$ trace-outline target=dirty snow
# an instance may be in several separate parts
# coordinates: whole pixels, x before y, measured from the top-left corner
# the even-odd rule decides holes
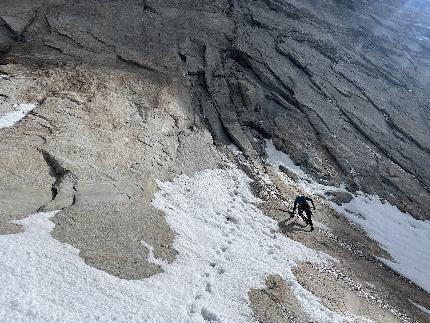
[[[393,260],[379,259],[391,268],[430,293],[430,280],[428,276],[430,272],[430,221],[418,221],[408,214],[402,212],[395,207],[377,197],[364,194],[356,191],[354,198],[348,203],[338,206],[332,202],[333,207],[351,222],[358,225],[374,240],[385,250],[389,253]],[[267,162],[276,167],[282,165],[296,175],[299,179],[298,186],[307,194],[315,194],[324,195],[328,192],[339,191],[345,191],[344,187],[338,188],[317,183],[290,159],[288,155],[277,150],[269,139],[266,144]],[[280,173],[288,183],[297,185],[286,174]]]
[[[201,322],[208,321],[231,322],[247,322],[253,320],[248,301],[248,293],[251,288],[262,288],[267,275],[279,274],[284,278],[312,320],[320,322],[339,322],[352,321],[354,317],[334,313],[322,305],[316,297],[300,285],[291,271],[297,262],[304,261],[323,264],[330,260],[329,256],[311,249],[276,232],[278,224],[262,214],[255,205],[258,201],[248,189],[249,178],[242,171],[233,168],[225,170],[209,170],[198,173],[192,177],[182,176],[171,182],[159,183],[160,190],[156,195],[152,205],[166,212],[166,219],[176,234],[174,247],[178,252],[177,259],[171,264],[155,259],[151,246],[141,242],[150,249],[150,261],[161,266],[164,272],[141,281],[128,281],[119,279],[85,264],[78,254],[78,250],[51,237],[50,232],[55,226],[49,219],[56,213],[39,213],[15,222],[24,225],[25,232],[0,237],[0,321],[41,322],[59,321],[64,322],[100,321],[143,322]]]
[[[38,105],[34,104],[14,104],[13,106],[14,110],[1,116],[0,117],[0,129],[3,128],[11,127],[17,123],[22,119]]]

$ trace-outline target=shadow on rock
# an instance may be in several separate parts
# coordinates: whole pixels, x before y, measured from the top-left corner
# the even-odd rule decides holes
[[[305,229],[307,225],[296,222],[296,220],[292,217],[289,218],[280,222],[279,223],[279,227],[281,232],[285,234],[290,233],[302,231],[302,232],[306,232],[310,231]]]

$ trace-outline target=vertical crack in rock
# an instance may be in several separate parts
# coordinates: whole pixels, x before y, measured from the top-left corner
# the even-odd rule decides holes
[[[55,178],[55,182],[52,184],[51,189],[52,195],[51,202],[40,208],[40,211],[43,211],[61,209],[73,205],[76,201],[75,193],[77,188],[75,187],[76,181],[74,175],[68,169],[64,168],[61,164],[52,154],[45,150],[41,149],[38,151],[40,151],[45,161],[50,169],[50,175]]]

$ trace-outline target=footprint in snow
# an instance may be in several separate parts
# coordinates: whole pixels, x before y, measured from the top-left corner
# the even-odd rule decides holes
[[[201,314],[204,320],[210,322],[218,322],[219,320],[217,315],[210,310],[205,307],[204,306],[201,310]]]
[[[222,275],[227,271],[223,268],[221,267],[217,269],[217,273],[220,275]]]
[[[205,291],[211,294],[212,292],[212,284],[210,282],[206,282],[206,284]]]

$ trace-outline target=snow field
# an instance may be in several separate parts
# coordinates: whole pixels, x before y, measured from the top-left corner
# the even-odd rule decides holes
[[[197,296],[192,300],[189,315],[193,317],[205,317],[208,312],[212,313],[212,319],[227,322],[243,322],[252,320],[252,314],[248,306],[247,294],[251,288],[263,288],[265,279],[272,274],[279,274],[290,286],[307,313],[314,320],[321,322],[332,322],[353,321],[353,316],[341,316],[329,310],[319,303],[318,299],[299,284],[293,274],[292,269],[298,261],[309,261],[315,263],[322,263],[331,259],[326,255],[313,250],[276,232],[278,227],[276,222],[264,216],[254,204],[259,202],[248,189],[249,178],[241,171],[232,168],[228,170],[212,170],[199,173],[192,177],[181,176],[172,183],[160,183],[161,192],[157,193],[154,205],[167,214],[167,221],[178,235],[174,246],[179,253],[178,263],[182,260],[181,254],[187,257],[186,262],[194,268],[202,268],[200,287],[195,290]],[[190,240],[194,250],[187,256],[180,251],[190,247]]]
[[[25,231],[17,234],[0,236],[0,285],[5,287],[0,291],[0,321],[41,322],[92,322],[96,321],[143,322],[248,322],[254,320],[248,303],[248,293],[251,288],[263,288],[266,277],[272,274],[279,274],[289,285],[311,319],[320,322],[338,322],[353,321],[355,317],[334,313],[322,305],[317,298],[299,284],[291,271],[297,262],[304,261],[320,264],[330,262],[329,256],[311,249],[276,232],[278,224],[262,214],[254,204],[259,202],[248,189],[250,179],[241,171],[233,168],[225,170],[207,170],[196,174],[192,177],[181,176],[172,182],[159,183],[160,191],[156,193],[153,205],[165,212],[167,221],[176,234],[174,247],[178,252],[177,258],[171,265],[155,258],[152,247],[142,242],[150,250],[149,261],[161,266],[164,272],[141,281],[130,281],[122,280],[85,264],[78,254],[78,250],[51,237],[50,232],[55,226],[49,219],[56,212],[35,214],[16,222],[25,226]]]
[[[13,106],[14,110],[1,116],[0,117],[0,129],[3,128],[11,127],[17,123],[22,119],[38,105],[34,104],[14,104]]]
[[[396,207],[385,201],[381,201],[379,197],[356,192],[354,198],[348,203],[339,206],[332,203],[333,208],[343,215],[351,222],[363,229],[370,238],[374,240],[385,250],[390,254],[394,261],[379,259],[397,272],[430,293],[430,221],[418,221],[408,214],[402,212]],[[331,191],[345,191],[345,189],[322,185],[314,181],[297,166],[293,162],[285,153],[276,150],[271,140],[266,140],[266,146],[267,162],[276,167],[282,165],[299,177],[299,187],[306,193],[312,195],[316,194],[325,195],[324,193]],[[296,185],[289,177],[280,172],[286,182]]]
[[[423,221],[417,220],[408,214],[401,212],[398,208],[380,200],[377,196],[367,195],[359,192],[349,203],[344,204],[340,207],[334,206],[337,211],[345,216],[350,221],[360,226],[367,234],[371,238],[379,243],[383,249],[387,251],[394,260],[380,259],[384,263],[425,290],[430,294],[430,221]]]

